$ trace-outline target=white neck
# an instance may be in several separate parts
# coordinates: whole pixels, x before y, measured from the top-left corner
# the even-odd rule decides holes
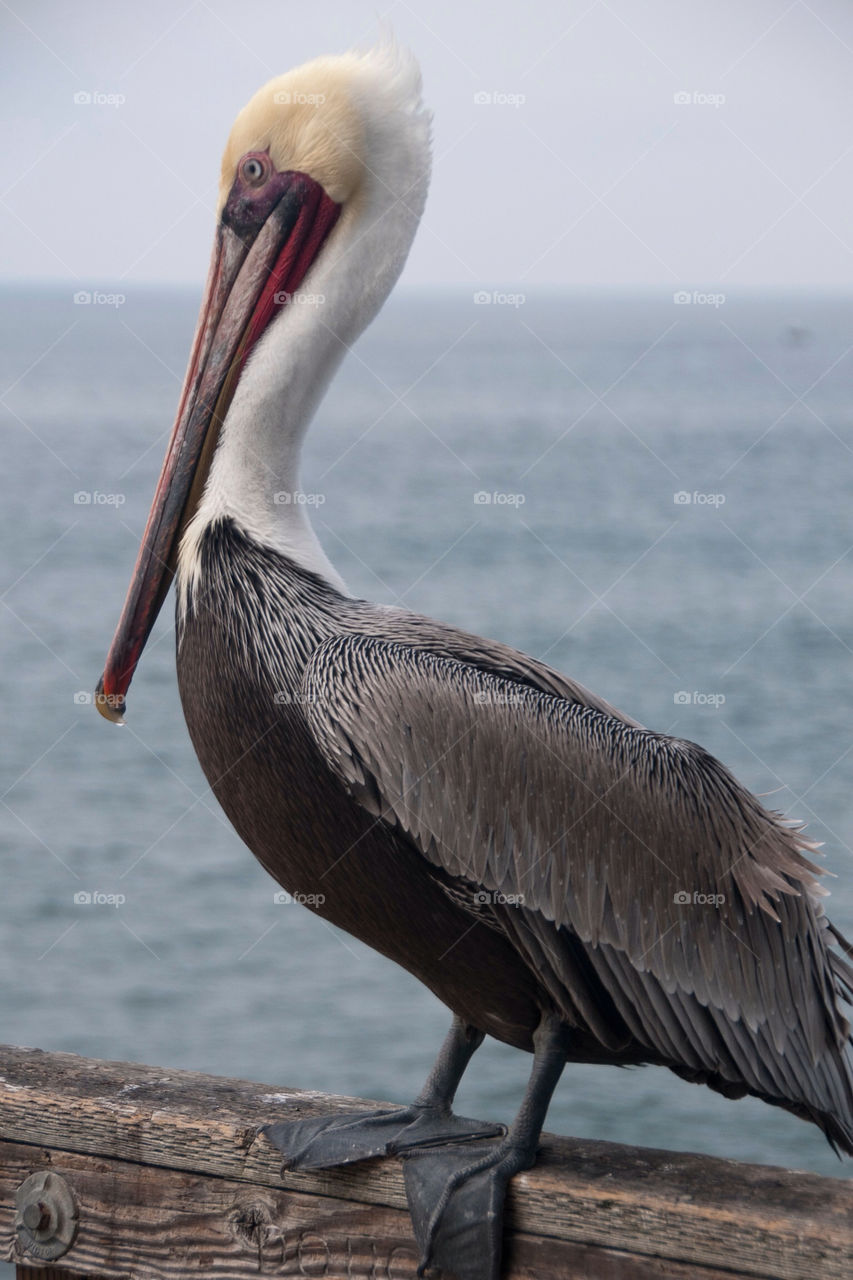
[[[364,97],[367,173],[359,195],[346,205],[297,295],[273,320],[246,364],[224,422],[202,499],[184,534],[178,563],[178,589],[183,603],[198,577],[200,542],[206,527],[217,518],[230,517],[252,539],[285,555],[346,593],[345,585],[326,556],[308,519],[308,505],[300,489],[300,456],[303,439],[317,406],[346,351],[380,309],[403,267],[422,212],[429,178],[429,121],[422,111],[394,119],[366,86]]]

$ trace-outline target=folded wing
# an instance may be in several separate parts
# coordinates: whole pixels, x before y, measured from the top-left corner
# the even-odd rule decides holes
[[[811,847],[796,826],[767,811],[718,761],[693,743],[651,732],[582,702],[560,697],[413,646],[359,635],[339,637],[319,647],[305,673],[305,715],[329,764],[365,810],[399,830],[461,893],[496,903],[492,913],[572,1019],[580,1013],[605,1044],[628,1032],[654,1059],[730,1093],[751,1091],[815,1119],[840,1146],[853,1146],[853,1077],[845,1051],[850,1029],[839,1006],[853,973],[833,948],[834,934],[821,909],[816,869],[803,854]],[[619,1017],[605,1026],[594,1006],[603,987]]]

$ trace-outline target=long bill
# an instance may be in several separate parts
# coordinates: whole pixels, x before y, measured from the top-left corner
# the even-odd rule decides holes
[[[228,204],[218,228],[197,327],[176,418],[124,605],[96,691],[95,703],[103,717],[122,724],[126,694],[142,652],[175,573],[180,538],[201,497],[218,437],[242,370],[254,346],[279,308],[288,303],[317,255],[341,208],[305,173],[277,174],[283,193],[257,226],[246,220],[244,202],[240,218],[228,219]]]

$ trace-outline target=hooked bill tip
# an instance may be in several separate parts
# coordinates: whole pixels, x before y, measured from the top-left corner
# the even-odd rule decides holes
[[[94,696],[94,703],[99,713],[106,719],[119,725],[124,724],[124,713],[126,709],[126,704],[124,696],[119,694],[105,694],[103,686],[103,677],[100,677]]]

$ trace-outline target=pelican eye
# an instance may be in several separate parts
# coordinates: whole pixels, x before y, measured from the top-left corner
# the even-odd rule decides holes
[[[265,158],[250,155],[242,160],[240,167],[240,172],[243,179],[249,186],[259,186],[265,181],[268,175],[269,166]]]

